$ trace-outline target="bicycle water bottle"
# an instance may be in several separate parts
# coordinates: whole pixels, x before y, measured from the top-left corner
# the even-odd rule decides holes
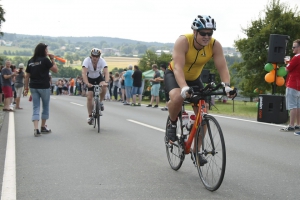
[[[187,127],[188,130],[192,130],[191,129],[195,121],[196,117],[193,113],[192,115],[189,116],[189,119],[186,127]]]
[[[184,141],[185,143],[188,139],[190,131],[186,129],[188,128],[187,127],[183,127],[183,135]]]
[[[187,112],[182,112],[182,126],[186,127],[186,125],[187,125],[189,120],[189,116]]]

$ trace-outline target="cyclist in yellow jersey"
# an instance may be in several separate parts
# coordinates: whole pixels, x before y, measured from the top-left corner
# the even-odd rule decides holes
[[[164,77],[165,87],[170,97],[168,104],[170,121],[168,122],[167,135],[170,141],[176,141],[177,118],[178,114],[181,110],[181,107],[184,99],[190,97],[188,91],[190,86],[196,86],[203,87],[200,77],[203,68],[208,61],[213,58],[216,67],[220,75],[221,81],[225,83],[225,90],[230,98],[234,97],[228,94],[232,90],[230,87],[230,77],[228,69],[221,45],[216,39],[212,38],[213,32],[216,28],[216,23],[214,19],[206,15],[198,15],[194,20],[191,27],[194,33],[182,35],[176,40],[171,61]],[[193,110],[197,113],[197,109]]]

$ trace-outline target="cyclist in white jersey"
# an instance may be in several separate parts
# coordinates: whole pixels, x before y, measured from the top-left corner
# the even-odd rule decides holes
[[[91,55],[88,57],[84,59],[82,66],[82,72],[83,82],[87,85],[88,89],[87,98],[87,106],[88,114],[89,116],[87,120],[89,125],[93,124],[92,112],[93,108],[93,93],[94,89],[93,85],[94,85],[98,84],[103,86],[100,95],[100,102],[101,110],[103,111],[104,109],[103,102],[102,102],[105,96],[109,80],[109,74],[106,62],[101,56],[101,52],[100,49],[94,48],[91,51]]]

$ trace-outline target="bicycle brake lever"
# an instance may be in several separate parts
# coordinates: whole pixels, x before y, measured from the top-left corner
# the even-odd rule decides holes
[[[233,90],[228,93],[231,95],[236,95],[231,99],[234,100],[234,99],[237,95],[237,88],[234,88]]]
[[[190,94],[192,96],[194,92],[194,91],[192,87],[189,87],[189,90],[187,91],[189,95]]]

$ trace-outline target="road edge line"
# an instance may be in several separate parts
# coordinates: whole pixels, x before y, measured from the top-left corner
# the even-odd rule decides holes
[[[15,134],[14,117],[14,113],[10,111],[9,116],[8,133],[7,137],[7,141],[6,152],[4,168],[3,179],[1,197],[0,199],[5,200],[16,200],[16,157],[15,138]]]

